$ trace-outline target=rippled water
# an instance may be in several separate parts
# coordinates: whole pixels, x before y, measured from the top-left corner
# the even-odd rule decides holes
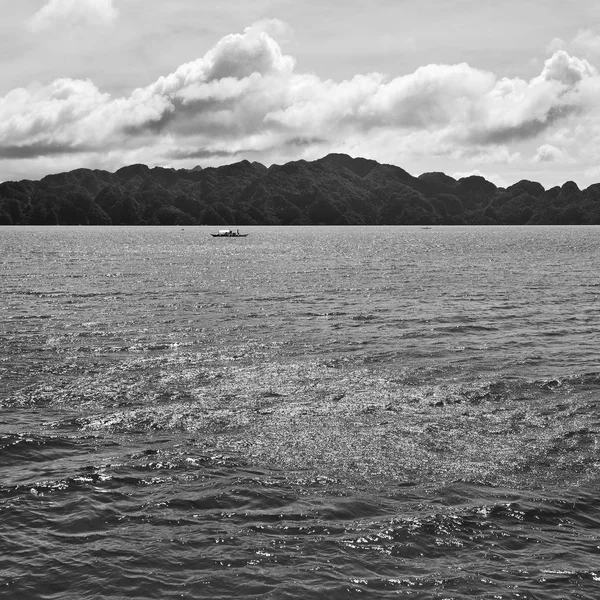
[[[0,228],[0,598],[282,598],[597,599],[600,595],[599,477],[600,373],[598,340],[600,229],[596,227],[456,227],[248,228],[248,238],[213,239],[206,228]]]

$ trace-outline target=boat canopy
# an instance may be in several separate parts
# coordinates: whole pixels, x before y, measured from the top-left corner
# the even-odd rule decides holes
[[[232,233],[232,231],[228,229],[223,229],[218,231],[219,234],[224,235],[231,233]]]

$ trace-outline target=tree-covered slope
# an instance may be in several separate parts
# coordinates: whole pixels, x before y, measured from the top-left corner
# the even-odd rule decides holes
[[[482,177],[472,176],[457,180],[442,173],[427,173],[414,177],[399,167],[341,154],[332,154],[310,163],[302,160],[269,167],[244,161],[216,168],[170,169],[133,164],[113,172],[83,169],[48,176],[38,181],[3,182],[0,186],[0,224],[73,225],[185,225],[203,224],[218,226],[319,224],[330,225],[375,224],[420,225],[489,224],[600,224],[600,183],[581,191],[573,181],[546,191],[540,183],[523,180],[507,188],[499,188]]]

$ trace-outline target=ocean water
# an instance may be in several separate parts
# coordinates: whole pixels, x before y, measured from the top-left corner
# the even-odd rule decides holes
[[[530,599],[598,599],[600,595],[600,339],[600,227],[249,227],[246,239],[213,239],[207,227],[12,227],[0,227],[0,597],[14,599],[169,598],[295,598]]]

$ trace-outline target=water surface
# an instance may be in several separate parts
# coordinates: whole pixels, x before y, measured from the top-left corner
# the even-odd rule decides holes
[[[38,227],[0,227],[0,512],[1,588],[9,598],[352,598],[356,596],[462,599],[596,599],[600,593],[600,502],[598,498],[600,373],[597,337],[599,232],[598,227],[289,227],[249,227],[247,238],[213,239],[206,227]]]

